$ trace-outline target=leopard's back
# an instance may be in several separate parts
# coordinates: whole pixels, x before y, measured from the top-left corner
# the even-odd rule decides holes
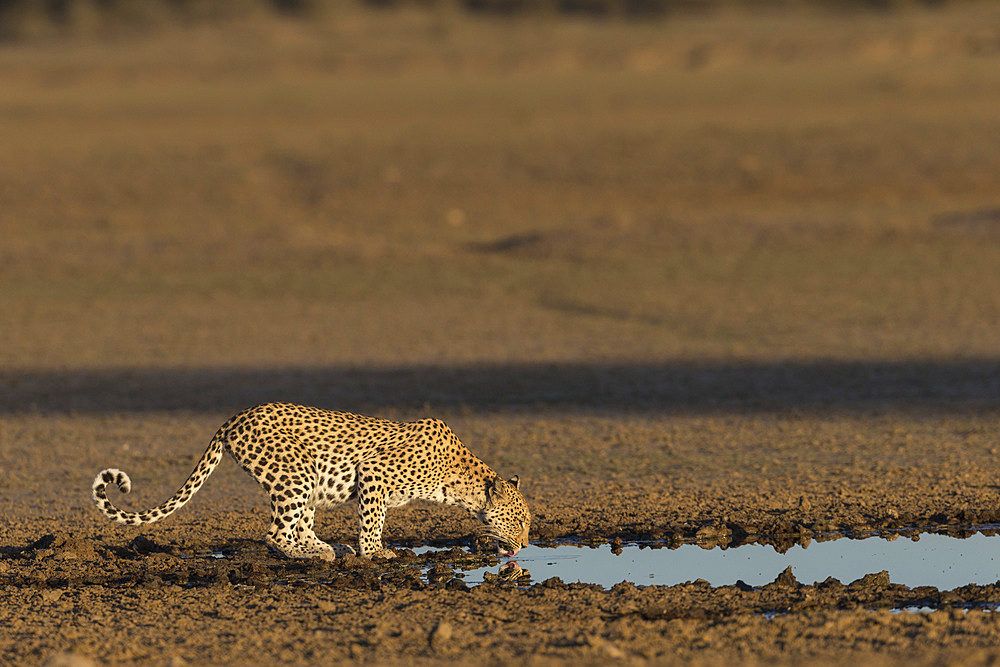
[[[283,403],[269,403],[247,409],[232,419],[223,438],[236,462],[263,485],[272,483],[282,474],[313,475],[315,499],[319,504],[346,502],[355,496],[358,470],[364,463],[374,463],[387,469],[386,483],[390,492],[406,494],[409,486],[427,487],[437,484],[462,456],[457,450],[466,450],[442,421],[429,419],[412,422],[399,422],[357,414]]]

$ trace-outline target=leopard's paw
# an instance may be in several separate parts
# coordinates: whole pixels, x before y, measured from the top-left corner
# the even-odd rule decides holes
[[[344,544],[338,544],[333,546],[333,550],[337,557],[342,557],[346,555],[356,555],[356,552],[354,548],[348,545]]]

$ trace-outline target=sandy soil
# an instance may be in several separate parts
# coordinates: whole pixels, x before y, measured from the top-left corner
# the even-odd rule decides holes
[[[500,563],[468,550],[473,521],[456,510],[423,504],[391,512],[385,539],[404,556],[395,564],[289,562],[265,550],[266,498],[233,463],[223,463],[195,499],[167,521],[140,530],[109,525],[90,505],[89,484],[101,467],[120,466],[134,479],[124,507],[152,507],[179,487],[220,423],[255,401],[285,400],[400,419],[442,417],[474,452],[505,476],[519,474],[534,513],[533,541],[767,543],[782,548],[823,535],[874,531],[965,530],[1000,520],[996,459],[1000,441],[1000,119],[1000,17],[994,4],[965,3],[944,9],[871,15],[724,14],[651,24],[546,20],[481,21],[448,12],[346,12],[309,24],[268,19],[0,47],[0,284],[0,662],[13,664],[418,663],[743,663],[988,664],[1000,658],[997,586],[908,590],[875,573],[858,581],[803,585],[784,575],[763,588],[621,584],[610,590],[549,580],[466,587],[452,570],[461,563]],[[356,540],[352,507],[322,513],[317,532],[332,543]],[[456,548],[432,563],[405,550],[427,544]],[[916,605],[936,612],[892,613]]]

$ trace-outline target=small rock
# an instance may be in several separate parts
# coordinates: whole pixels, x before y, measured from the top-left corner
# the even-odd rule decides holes
[[[789,566],[778,575],[773,583],[773,585],[780,587],[795,587],[799,585],[792,571],[791,565]]]
[[[222,571],[219,571],[212,577],[209,583],[210,587],[229,587],[232,583],[226,573]]]
[[[462,580],[458,578],[453,578],[446,583],[445,588],[449,590],[470,591],[468,584]]]
[[[427,578],[430,583],[438,583],[454,578],[454,570],[448,566],[439,564],[430,569],[427,574]]]
[[[375,567],[371,560],[351,554],[346,554],[337,560],[343,569],[358,569]]]
[[[620,537],[616,537],[611,541],[612,553],[615,555],[620,555],[623,551],[623,547],[624,543]]]
[[[696,540],[699,542],[710,542],[715,543],[728,541],[732,534],[731,530],[726,526],[721,526],[707,525],[699,529],[696,533]]]
[[[45,667],[95,667],[95,662],[84,656],[73,653],[64,652],[53,655],[44,663]]]
[[[42,599],[48,602],[52,602],[56,601],[63,595],[64,591],[57,589],[51,590],[42,590],[41,595]]]
[[[626,656],[625,652],[615,645],[607,640],[599,636],[594,635],[586,637],[586,643],[608,658],[615,659],[621,659]]]
[[[668,611],[665,605],[656,603],[652,603],[640,609],[639,614],[646,620],[656,620],[664,617],[667,615]]]
[[[823,590],[828,590],[839,591],[844,589],[846,587],[839,580],[829,575],[823,582],[819,583],[817,587]]]
[[[873,588],[877,589],[884,588],[890,585],[890,580],[888,572],[884,570],[878,573],[872,573],[864,575],[863,577],[851,583],[850,586],[854,588]]]
[[[453,629],[450,623],[441,620],[431,632],[429,636],[429,642],[435,649],[439,648],[453,637]]]
[[[162,551],[162,547],[152,540],[144,536],[140,535],[132,540],[129,545],[133,550],[141,554],[147,554]]]

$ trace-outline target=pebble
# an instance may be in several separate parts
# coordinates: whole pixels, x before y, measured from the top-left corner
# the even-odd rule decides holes
[[[453,629],[450,623],[446,621],[440,621],[431,632],[429,637],[429,641],[432,646],[436,648],[449,641],[453,635]]]
[[[45,667],[95,667],[95,662],[87,657],[72,653],[63,652],[52,655],[44,664]]]

